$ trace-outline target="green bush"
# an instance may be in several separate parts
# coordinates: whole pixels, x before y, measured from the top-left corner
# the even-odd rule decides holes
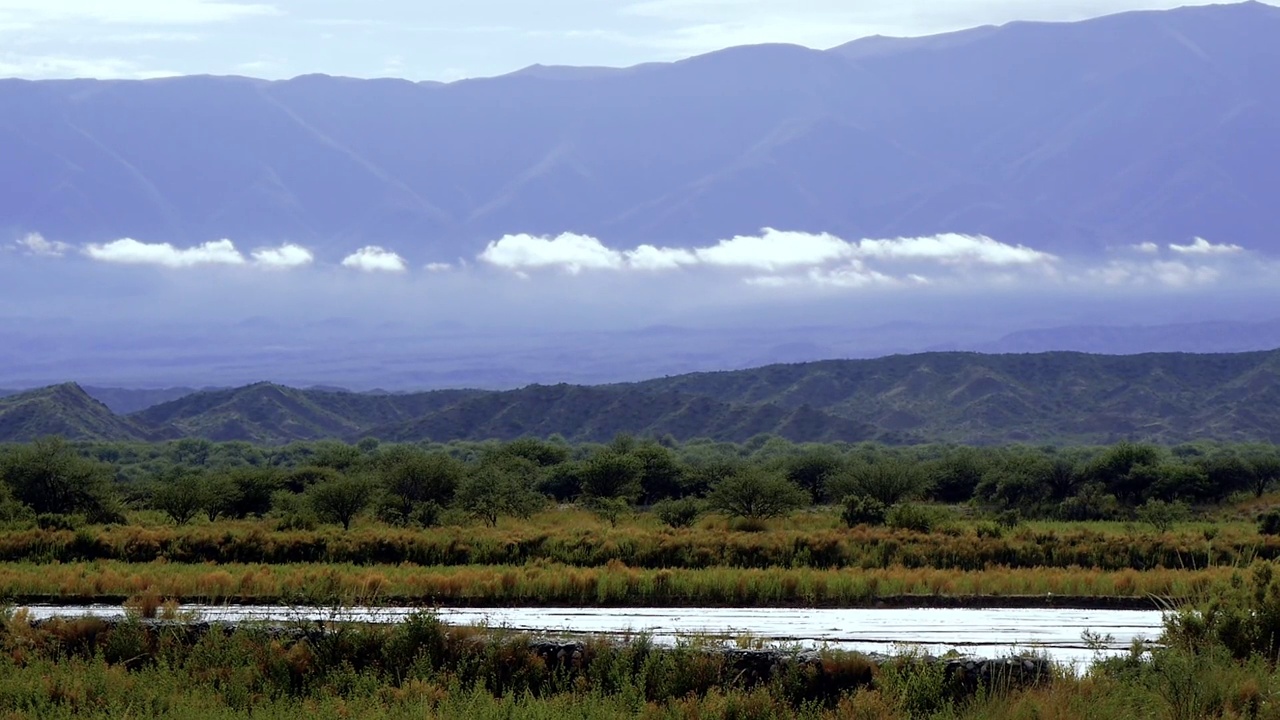
[[[860,525],[878,526],[885,523],[888,510],[882,502],[872,497],[863,495],[852,495],[845,499],[841,517],[846,526],[851,528]]]
[[[703,503],[693,498],[686,498],[678,500],[666,500],[658,502],[653,506],[652,511],[663,523],[674,528],[683,528],[692,526],[703,512]]]
[[[1258,516],[1258,529],[1260,534],[1272,536],[1276,535],[1280,535],[1280,510],[1273,510]]]
[[[939,509],[913,504],[898,504],[889,510],[886,517],[886,524],[890,527],[895,529],[910,530],[923,533],[928,533],[940,527],[948,518],[946,513]]]

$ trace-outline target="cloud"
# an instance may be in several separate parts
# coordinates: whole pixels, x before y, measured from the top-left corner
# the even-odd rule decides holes
[[[1157,254],[1160,249],[1156,243],[1152,242],[1144,242],[1131,246],[1133,250],[1146,254]]]
[[[857,254],[863,257],[896,260],[934,261],[951,264],[979,264],[995,266],[1030,265],[1051,263],[1059,260],[1056,256],[1020,245],[1011,246],[982,235],[977,236],[951,233],[925,237],[892,239],[888,240],[864,240],[858,245]]]
[[[479,256],[479,260],[494,266],[515,271],[532,270],[556,267],[575,275],[586,269],[621,269],[625,262],[623,254],[605,247],[597,238],[571,233],[565,233],[554,238],[533,236],[525,234],[507,235],[495,242],[491,242]]]
[[[131,238],[125,238],[101,245],[92,244],[85,247],[84,253],[92,259],[107,263],[154,265],[172,268],[181,268],[199,265],[243,265],[247,262],[230,240],[223,239],[184,249],[178,249],[168,243],[144,243]]]
[[[1230,244],[1213,244],[1203,238],[1197,237],[1191,245],[1185,245],[1169,244],[1169,249],[1176,253],[1187,255],[1229,255],[1244,252],[1244,248],[1238,245]]]
[[[760,236],[738,236],[728,240],[722,240],[715,246],[697,249],[693,251],[700,262],[713,266],[747,268],[772,272],[781,269],[822,265],[832,261],[853,257],[855,250],[854,246],[828,233],[817,234],[781,231],[766,227]]]
[[[304,247],[294,244],[286,244],[276,248],[266,248],[255,250],[252,254],[253,262],[259,266],[272,269],[289,269],[308,265],[314,262],[314,255]]]
[[[1086,272],[1086,279],[1109,286],[1144,286],[1157,285],[1173,288],[1183,288],[1208,285],[1217,282],[1223,275],[1222,270],[1215,267],[1191,265],[1180,261],[1155,260],[1150,262],[1139,263],[1120,261],[1114,261],[1104,266],[1090,269]]]
[[[427,271],[435,273],[446,272],[450,271],[454,267],[449,263],[432,262],[424,266]]]
[[[31,233],[20,239],[15,243],[15,247],[27,255],[45,257],[61,257],[72,248],[66,243],[48,240],[38,233]]]
[[[613,250],[595,237],[570,233],[555,236],[509,235],[489,244],[477,258],[482,262],[525,276],[531,271],[555,268],[574,275],[590,270],[663,272],[698,267],[752,273],[745,281],[762,287],[807,284],[853,287],[899,282],[892,276],[865,264],[874,261],[959,266],[987,266],[996,267],[1037,266],[1048,267],[1059,261],[1056,256],[1020,245],[1009,245],[985,236],[947,234],[925,237],[850,242],[829,233],[812,233],[764,228],[759,235],[741,235],[698,248],[675,248],[644,244],[629,250]],[[911,273],[904,282],[928,282],[920,273]]]
[[[407,271],[407,264],[404,258],[394,252],[378,246],[367,246],[344,258],[342,266],[365,272],[383,272],[400,273]]]
[[[628,265],[638,270],[648,270],[652,271],[673,270],[684,266],[695,265],[700,261],[695,253],[689,250],[676,248],[660,248],[646,244],[629,251],[625,255]]]

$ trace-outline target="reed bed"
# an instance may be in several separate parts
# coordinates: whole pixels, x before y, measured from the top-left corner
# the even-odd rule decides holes
[[[0,584],[13,600],[57,602],[103,601],[141,595],[175,599],[185,602],[404,605],[631,606],[859,606],[890,597],[925,605],[942,598],[970,598],[976,603],[1007,598],[1062,596],[1078,598],[1162,598],[1195,596],[1230,580],[1233,568],[1132,570],[994,568],[978,571],[899,567],[864,570],[837,570],[806,568],[767,568],[650,569],[629,567],[616,561],[601,567],[585,568],[540,562],[519,566],[448,566],[321,564],[251,564],[199,565],[163,562],[135,563],[99,561],[84,563],[11,563],[0,565]]]
[[[715,522],[679,531],[642,520],[612,528],[568,512],[559,525],[546,522],[549,513],[536,521],[506,527],[450,526],[415,530],[368,524],[345,532],[336,527],[307,531],[278,531],[270,521],[231,522],[191,526],[103,526],[69,530],[30,529],[0,533],[0,562],[64,562],[109,560],[140,563],[162,560],[175,563],[266,564],[321,563],[368,565],[413,564],[423,566],[517,565],[540,562],[587,568],[618,562],[634,568],[663,569],[755,568],[884,569],[899,567],[970,571],[998,568],[1088,568],[1106,571],[1203,568],[1244,565],[1256,559],[1280,559],[1280,536],[1263,536],[1246,524],[1187,525],[1167,534],[1130,526],[1102,524],[1029,524],[1005,531],[991,524],[954,523],[931,533],[860,526],[852,529],[798,527],[787,520],[761,532],[735,532]]]

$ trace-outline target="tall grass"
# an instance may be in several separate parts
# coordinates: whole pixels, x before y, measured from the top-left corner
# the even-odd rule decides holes
[[[310,531],[278,531],[270,521],[240,521],[189,527],[100,526],[73,531],[33,529],[0,533],[0,562],[63,562],[104,560],[193,563],[326,563],[376,565],[411,563],[424,566],[515,565],[540,561],[579,567],[599,567],[617,561],[636,568],[821,568],[825,569],[928,568],[971,571],[995,567],[1026,568],[1088,568],[1111,571],[1167,568],[1190,569],[1246,564],[1255,559],[1280,558],[1280,537],[1264,537],[1245,524],[1186,525],[1174,532],[1159,534],[1129,526],[1093,526],[1089,524],[1030,524],[1007,531],[988,524],[952,523],[930,533],[867,527],[831,528],[803,513],[798,521],[778,521],[760,532],[736,532],[714,519],[692,529],[670,529],[646,520],[623,523],[614,529],[578,512],[566,512],[556,524],[554,511],[531,522],[498,527],[454,526],[413,530],[368,524],[346,532],[334,527]]]
[[[312,605],[332,603],[442,605],[716,606],[853,606],[891,597],[915,596],[922,605],[948,598],[980,596],[993,603],[1002,597],[1050,595],[1108,598],[1186,597],[1229,581],[1232,569],[1119,571],[1073,568],[993,568],[977,572],[903,567],[863,570],[712,568],[693,570],[631,568],[617,562],[593,569],[538,562],[520,566],[471,566],[425,567],[406,564],[379,566],[327,564],[254,564],[200,565],[160,562],[140,564],[102,561],[59,564],[12,563],[0,565],[0,584],[12,599],[57,601],[115,600],[144,593],[191,602],[289,602]]]

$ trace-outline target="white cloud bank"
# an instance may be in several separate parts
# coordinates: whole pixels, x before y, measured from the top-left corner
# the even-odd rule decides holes
[[[915,272],[900,279],[866,265],[872,261],[959,266],[984,266],[991,267],[1034,266],[1049,267],[1058,261],[1058,257],[1020,245],[1009,245],[981,235],[946,234],[919,238],[871,239],[852,242],[828,233],[793,232],[766,228],[757,236],[735,236],[708,246],[689,249],[661,247],[645,244],[631,250],[613,250],[592,236],[567,233],[554,237],[511,234],[489,244],[478,257],[479,261],[523,276],[532,271],[555,269],[575,276],[587,270],[660,272],[698,266],[763,274],[746,277],[748,283],[764,286],[810,284],[845,287],[907,283],[918,284],[926,280]]]
[[[305,266],[314,262],[314,256],[307,248],[294,244],[285,244],[275,248],[261,248],[253,251],[248,260],[228,238],[187,248],[178,248],[169,243],[145,243],[132,238],[124,238],[104,244],[91,244],[84,247],[83,253],[92,259],[101,262],[132,265],[148,265],[176,269],[210,265],[233,266],[249,265],[267,269],[289,269]]]
[[[309,265],[314,262],[314,255],[307,249],[295,244],[285,244],[278,248],[267,248],[256,250],[251,254],[256,265],[268,268],[281,269],[295,268]]]
[[[108,243],[87,245],[84,251],[86,255],[97,261],[120,264],[153,265],[171,268],[183,268],[201,265],[246,265],[245,257],[235,248],[233,241],[225,239],[206,243],[189,248],[179,249],[168,243],[146,243],[130,238],[125,238]]]
[[[380,272],[401,273],[406,271],[408,266],[404,258],[394,252],[378,246],[367,246],[344,258],[342,266],[364,272]]]

